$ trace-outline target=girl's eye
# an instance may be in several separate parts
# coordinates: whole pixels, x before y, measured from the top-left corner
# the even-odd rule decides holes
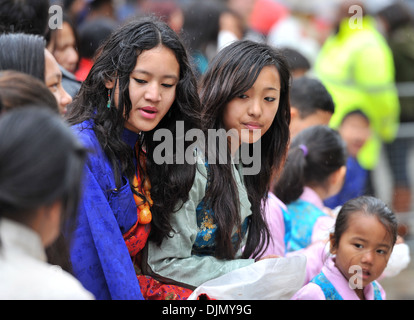
[[[265,100],[269,102],[272,102],[276,100],[275,98],[271,97],[266,97]]]
[[[354,244],[355,247],[359,249],[363,248],[363,245],[361,244],[355,243],[357,244]]]
[[[386,250],[378,249],[377,252],[378,254],[385,255],[387,254],[387,251]]]
[[[171,84],[162,84],[162,86],[164,86],[166,88],[171,88],[175,85]]]
[[[140,79],[138,79],[134,78],[134,80],[138,83],[143,84],[147,83],[147,81]]]
[[[238,98],[243,99],[249,98],[248,97],[248,96],[244,94],[242,94],[238,96]]]
[[[57,91],[58,89],[58,83],[54,84],[53,84],[49,86],[49,89],[52,91]]]

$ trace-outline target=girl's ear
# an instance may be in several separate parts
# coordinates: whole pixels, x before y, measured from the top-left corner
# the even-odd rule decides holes
[[[295,118],[299,117],[299,112],[297,108],[291,105],[291,110],[290,108],[291,115],[291,119],[297,119]]]
[[[105,83],[105,87],[108,89],[112,89],[114,88],[114,84],[116,82],[113,80],[107,80]]]
[[[335,238],[333,233],[330,233],[329,239],[330,245],[330,253],[332,254],[336,254],[337,248],[337,244],[335,242]]]

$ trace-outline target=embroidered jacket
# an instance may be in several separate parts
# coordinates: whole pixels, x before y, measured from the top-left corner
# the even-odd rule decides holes
[[[334,219],[323,211],[323,203],[315,191],[308,187],[305,187],[303,192],[299,199],[287,205],[288,211],[291,221],[291,232],[289,246],[289,251],[296,251],[307,247],[316,240],[328,240],[330,228],[334,225]]]
[[[220,260],[214,257],[216,226],[213,219],[214,215],[204,202],[205,193],[208,177],[207,167],[201,155],[198,155],[196,173],[192,187],[190,191],[188,201],[183,204],[180,209],[171,216],[171,225],[174,231],[170,238],[164,239],[160,247],[149,241],[145,255],[146,261],[143,265],[143,271],[157,279],[166,283],[172,283],[181,285],[185,287],[194,288],[211,279],[216,278],[231,271],[254,263],[254,259],[240,259],[241,253],[240,251],[234,260]],[[241,219],[242,223],[242,230],[234,230],[233,235],[234,240],[239,236],[243,237],[240,248],[244,247],[248,232],[247,219],[251,214],[250,204],[243,180],[241,169],[234,164],[233,171],[239,193]]]

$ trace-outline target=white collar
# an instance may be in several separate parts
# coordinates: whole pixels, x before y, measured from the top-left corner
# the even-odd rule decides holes
[[[8,253],[19,253],[33,258],[39,260],[46,262],[47,260],[46,254],[40,236],[33,230],[27,226],[12,220],[5,218],[0,218],[0,252],[4,250]]]

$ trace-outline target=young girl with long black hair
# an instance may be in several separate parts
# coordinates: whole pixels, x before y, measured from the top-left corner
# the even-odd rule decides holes
[[[84,285],[99,299],[178,299],[187,297],[192,291],[177,287],[167,286],[141,274],[140,269],[141,252],[147,241],[151,228],[156,232],[164,227],[164,208],[157,203],[162,199],[169,206],[169,199],[164,197],[164,185],[179,185],[182,191],[174,194],[174,201],[185,201],[192,183],[194,168],[188,167],[184,174],[176,177],[176,165],[166,163],[158,164],[154,156],[154,151],[161,142],[153,137],[157,129],[166,129],[176,138],[176,121],[182,121],[185,130],[198,126],[200,106],[195,78],[189,63],[186,50],[176,33],[165,24],[151,19],[134,20],[115,31],[103,45],[89,74],[69,110],[68,119],[80,139],[91,151],[85,168],[84,195],[80,204],[80,217],[71,256],[74,272]]]

